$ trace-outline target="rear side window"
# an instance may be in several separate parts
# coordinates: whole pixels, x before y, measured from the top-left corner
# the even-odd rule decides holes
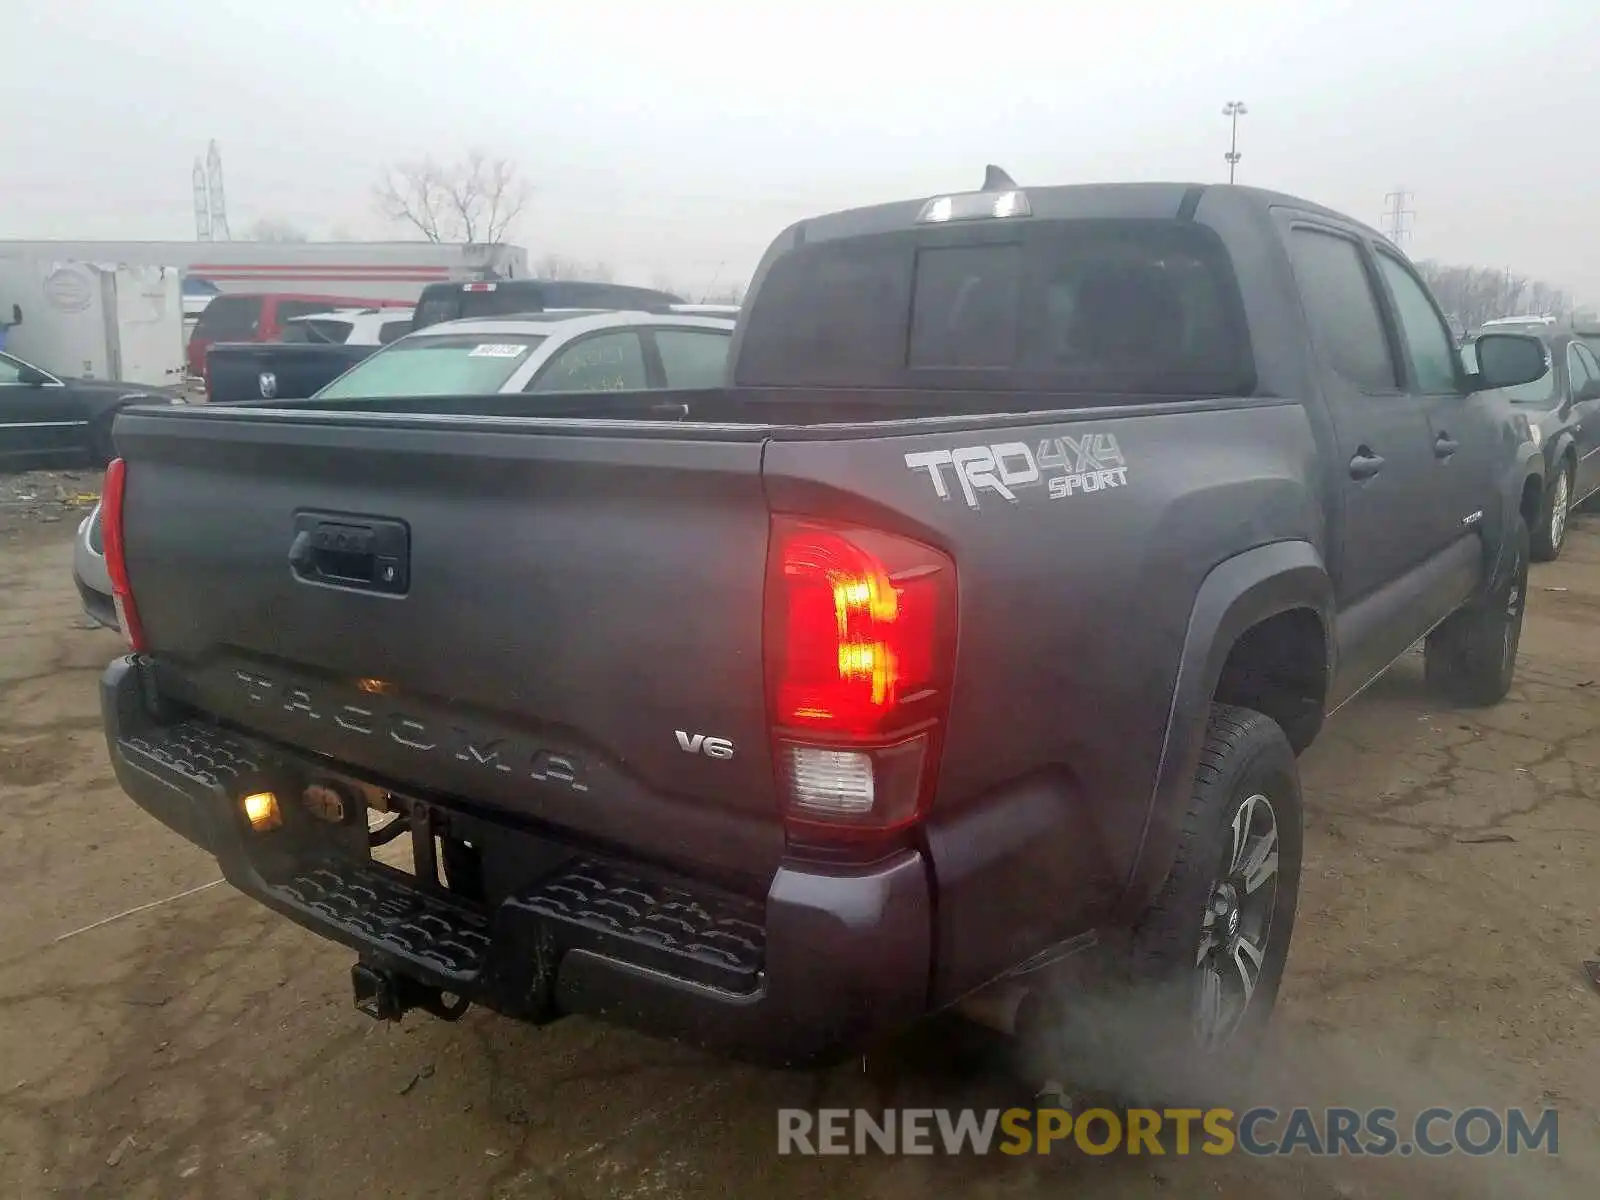
[[[256,296],[237,296],[221,295],[211,300],[199,316],[195,329],[195,335],[203,340],[220,341],[252,338],[258,329],[262,303],[261,298]]]
[[[318,392],[318,398],[348,399],[352,398],[495,394],[545,338],[531,335],[449,335],[399,341],[373,354]]]
[[[1296,277],[1312,335],[1328,367],[1365,392],[1395,392],[1397,378],[1378,303],[1358,245],[1346,237],[1297,227],[1290,234],[1289,247]]]
[[[738,383],[753,386],[827,386],[1020,389],[1077,393],[1200,395],[1253,392],[1254,370],[1237,285],[1225,250],[1213,232],[1199,225],[1173,220],[1071,220],[1008,228],[922,230],[801,247],[772,264],[751,305],[737,369]]]
[[[387,345],[411,331],[413,324],[412,319],[408,317],[383,321],[380,325],[378,339],[380,345]]]
[[[731,339],[731,334],[712,330],[700,331],[661,329],[655,331],[654,336],[660,354],[667,388],[713,388],[723,386],[726,381],[726,368]]]
[[[648,387],[641,343],[637,333],[628,331],[601,334],[585,338],[559,350],[524,390],[541,393],[583,393],[640,390]]]

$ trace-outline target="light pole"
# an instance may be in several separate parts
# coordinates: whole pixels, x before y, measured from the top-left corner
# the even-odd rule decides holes
[[[1239,116],[1247,115],[1248,109],[1244,103],[1236,100],[1227,102],[1222,111],[1224,116],[1230,117],[1231,131],[1230,148],[1225,157],[1229,173],[1228,180],[1231,185],[1234,181],[1236,168],[1241,156],[1237,148],[1237,133]]]

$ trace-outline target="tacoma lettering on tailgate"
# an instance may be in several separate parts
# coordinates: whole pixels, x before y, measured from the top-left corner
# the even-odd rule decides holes
[[[360,704],[339,701],[297,684],[280,686],[278,681],[257,673],[235,670],[234,675],[251,705],[302,718],[307,722],[327,722],[352,735],[383,739],[418,753],[443,755],[479,768],[500,773],[522,772],[533,781],[560,785],[580,793],[588,790],[583,763],[575,756],[551,748],[521,745],[511,737],[473,731],[453,722],[427,720],[369,699]]]

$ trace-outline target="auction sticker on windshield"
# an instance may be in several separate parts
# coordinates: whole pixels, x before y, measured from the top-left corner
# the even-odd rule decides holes
[[[527,347],[516,344],[479,344],[469,352],[469,357],[508,358],[516,358],[521,356],[525,351]]]

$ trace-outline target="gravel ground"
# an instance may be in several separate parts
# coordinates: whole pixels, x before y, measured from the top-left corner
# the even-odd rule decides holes
[[[0,532],[28,524],[50,524],[71,520],[74,527],[98,500],[104,472],[98,470],[84,469],[73,471],[36,471],[8,475],[0,474]]]
[[[113,782],[100,732],[94,681],[121,644],[113,634],[85,629],[69,579],[72,520],[98,481],[88,473],[0,480],[0,912],[0,1195],[110,1197],[661,1197],[758,1195],[781,1198],[1106,1197],[1593,1197],[1600,1194],[1600,996],[1579,965],[1600,956],[1600,636],[1600,518],[1579,518],[1562,562],[1536,569],[1517,685],[1505,704],[1477,713],[1440,709],[1422,689],[1418,662],[1408,659],[1338,716],[1303,762],[1310,823],[1301,913],[1279,1012],[1251,1103],[1555,1106],[1561,1110],[1561,1158],[1407,1160],[1088,1157],[1073,1151],[1042,1158],[777,1158],[775,1108],[1014,1102],[1014,1085],[987,1065],[952,1054],[941,1027],[930,1026],[864,1062],[821,1072],[778,1074],[741,1067],[583,1019],[532,1030],[476,1010],[456,1025],[414,1016],[398,1027],[374,1024],[349,1005],[348,955],[218,885],[215,864],[136,809]]]

